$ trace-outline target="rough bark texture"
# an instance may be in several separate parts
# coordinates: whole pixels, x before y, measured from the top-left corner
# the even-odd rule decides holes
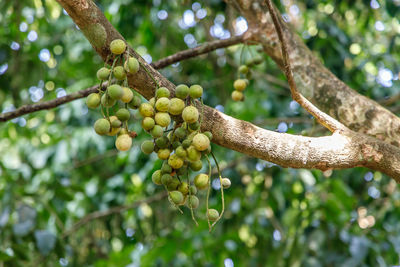
[[[354,131],[370,135],[399,147],[400,145],[400,118],[395,115],[372,100],[364,96],[359,94],[340,80],[321,63],[306,46],[299,36],[280,18],[283,27],[284,37],[287,43],[290,60],[297,85],[300,92],[320,109],[338,120]],[[254,40],[263,44],[264,50],[279,66],[282,70],[284,67],[279,40],[265,2],[261,0],[249,1],[251,0],[237,0],[239,7],[239,11],[247,20]]]
[[[366,166],[383,172],[400,182],[400,149],[371,137],[349,131],[342,134],[337,134],[327,137],[307,137],[278,133],[262,129],[247,122],[236,119],[221,113],[205,105],[204,112],[203,130],[209,130],[214,134],[213,142],[222,146],[287,167],[300,168],[315,168],[323,170],[334,168],[349,168],[357,166]],[[96,51],[106,60],[109,54],[108,46],[111,41],[117,38],[123,39],[121,35],[116,31],[93,2],[86,0],[57,0],[81,29],[86,29],[84,33]],[[128,76],[130,85],[149,100],[154,94],[155,84],[142,67],[135,76]],[[137,58],[152,74],[160,85],[168,88],[173,94],[175,89],[174,85],[149,65],[134,51],[130,50],[131,54]],[[96,38],[97,34],[104,35]]]

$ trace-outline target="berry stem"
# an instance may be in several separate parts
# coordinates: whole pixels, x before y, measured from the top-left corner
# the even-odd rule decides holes
[[[187,168],[186,174],[187,176],[187,180],[189,192],[189,205],[191,212],[192,219],[195,223],[197,227],[199,226],[197,221],[194,215],[194,213],[191,200],[191,195],[192,197],[190,187],[191,186],[189,178],[189,171]]]
[[[211,233],[212,227],[208,214],[209,208],[209,199],[211,187],[211,163],[208,156],[206,154],[206,160],[207,158],[209,168],[209,172],[208,177],[209,175],[209,181],[207,193],[206,202],[206,213],[207,221],[209,226],[209,230]]]
[[[211,154],[217,167],[218,172],[219,176],[220,183],[221,195],[222,205],[222,209],[220,214],[218,218],[211,226],[212,228],[222,217],[225,209],[224,200],[224,194],[222,182],[222,178],[220,170],[219,165],[215,156],[211,150]]]

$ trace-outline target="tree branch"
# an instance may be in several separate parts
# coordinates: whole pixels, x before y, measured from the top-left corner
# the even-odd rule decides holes
[[[208,53],[217,49],[228,47],[240,43],[245,42],[246,38],[248,38],[243,35],[239,36],[236,36],[228,39],[209,42],[194,48],[181,51],[167,57],[159,60],[151,64],[155,69],[161,69],[166,67],[177,62]],[[74,100],[86,97],[87,96],[92,93],[97,92],[99,86],[93,86],[86,89],[81,90],[77,92],[52,100],[30,105],[26,105],[12,111],[0,114],[0,122],[4,122],[24,115],[38,111],[47,109],[51,109]]]

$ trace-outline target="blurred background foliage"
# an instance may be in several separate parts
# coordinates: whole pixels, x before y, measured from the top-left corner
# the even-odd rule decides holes
[[[130,124],[139,133],[130,152],[116,153],[113,137],[98,137],[91,126],[100,113],[88,110],[82,99],[51,110],[38,112],[0,124],[0,266],[299,266],[389,266],[399,264],[400,244],[400,191],[394,181],[380,173],[361,168],[329,172],[287,169],[219,147],[213,146],[223,170],[223,175],[231,178],[232,186],[225,194],[227,210],[222,221],[209,234],[203,204],[198,211],[200,226],[196,227],[187,208],[182,215],[170,205],[160,189],[151,183],[151,174],[161,163],[153,156],[149,157],[141,153],[138,145],[145,137],[135,114]],[[290,22],[304,41],[332,72],[360,93],[381,102],[399,116],[400,103],[393,98],[399,93],[400,31],[400,0],[308,1],[276,1],[286,21]],[[103,64],[88,42],[55,0],[14,1],[2,0],[0,6],[0,110],[6,112],[22,105],[52,99],[97,84],[96,71]],[[264,63],[252,69],[253,78],[245,94],[245,102],[234,103],[230,98],[242,51],[244,60],[257,54],[256,47],[237,45],[167,67],[160,72],[174,83],[200,84],[206,89],[205,103],[233,116],[252,122],[266,129],[313,136],[327,133],[291,100],[284,77],[271,59],[264,55]],[[247,28],[246,20],[221,0],[194,1],[130,0],[96,1],[111,22],[137,51],[149,62],[208,41],[227,38],[243,33]],[[220,208],[218,182],[213,182],[212,207]]]

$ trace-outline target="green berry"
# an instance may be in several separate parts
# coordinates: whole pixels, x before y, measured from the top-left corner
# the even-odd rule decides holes
[[[161,181],[163,185],[167,185],[169,183],[173,180],[173,177],[169,174],[163,174],[161,177]]]
[[[162,136],[163,136],[163,128],[161,126],[157,125],[156,124],[150,132],[150,134],[151,134],[153,138],[158,138]]]
[[[194,171],[198,171],[202,169],[202,162],[201,160],[197,160],[197,161],[190,162],[189,165],[190,169],[192,169]]]
[[[113,73],[114,77],[118,80],[124,80],[126,77],[126,73],[123,67],[121,66],[116,66],[113,71]]]
[[[200,123],[197,121],[188,125],[191,130],[195,131],[199,129],[200,127]]]
[[[117,119],[111,120],[111,118],[110,116],[111,126],[113,128],[117,128],[121,127],[122,123],[119,119],[115,118]]]
[[[228,189],[231,185],[231,182],[229,178],[222,178],[222,185],[224,189]]]
[[[89,108],[93,109],[98,107],[100,104],[101,97],[100,96],[98,93],[91,93],[86,99],[86,104]]]
[[[161,112],[168,112],[170,105],[170,100],[166,97],[162,97],[158,99],[155,104],[156,109]]]
[[[207,189],[209,184],[209,178],[207,174],[199,174],[195,176],[194,183],[197,189],[202,190]]]
[[[235,89],[235,90],[240,91],[246,90],[245,89],[247,85],[246,81],[243,79],[238,79],[236,80],[235,80],[233,85]]]
[[[116,116],[110,116],[111,130],[106,134],[109,136],[114,136],[120,132],[121,130],[120,126],[121,126],[122,123],[118,119]]]
[[[141,100],[139,96],[134,95],[132,99],[129,103],[128,106],[133,109],[138,109],[141,103]]]
[[[152,117],[154,114],[154,108],[148,103],[142,103],[139,107],[139,113],[144,117]]]
[[[192,85],[189,89],[189,94],[191,97],[195,99],[196,98],[200,98],[202,96],[203,92],[203,88],[199,85]]]
[[[161,87],[157,89],[156,92],[156,97],[159,98],[164,97],[169,98],[170,94],[170,91],[165,87]]]
[[[183,100],[178,98],[172,98],[170,101],[169,110],[168,110],[170,114],[175,115],[180,115],[185,107],[185,104]]]
[[[110,123],[107,119],[101,118],[103,119],[99,119],[95,122],[94,127],[95,132],[100,135],[105,135],[110,131],[110,127],[111,127]]]
[[[110,50],[113,54],[118,55],[122,54],[126,49],[126,45],[124,41],[120,39],[114,39],[110,44]]]
[[[210,141],[209,138],[205,135],[201,133],[199,133],[195,135],[193,139],[192,144],[198,151],[203,151],[207,149],[210,145]]]
[[[169,141],[167,137],[166,136],[162,136],[158,138],[155,141],[156,144],[158,148],[167,148],[169,144]]]
[[[199,113],[196,107],[192,106],[189,106],[185,107],[182,113],[182,117],[185,122],[189,123],[193,123],[197,121],[199,117]]]
[[[150,131],[155,126],[155,122],[153,118],[149,117],[145,117],[142,122],[142,128],[148,131]]]
[[[123,94],[121,98],[121,101],[125,103],[128,103],[132,101],[134,95],[133,94],[132,90],[130,88],[126,87],[122,87],[123,91]]]
[[[106,68],[107,67],[104,67],[100,68],[97,72],[97,78],[100,80],[107,80],[109,77],[110,73],[110,69]]]
[[[170,191],[175,191],[178,187],[180,183],[180,181],[178,179],[174,178],[172,180],[168,182],[166,186],[167,186],[167,190]]]
[[[181,142],[177,141],[174,141],[172,145],[173,149],[177,149],[180,145],[181,147]]]
[[[189,94],[189,87],[187,85],[181,84],[177,86],[175,90],[175,96],[178,98],[182,99],[186,99]]]
[[[211,141],[213,137],[213,136],[211,132],[209,131],[207,131],[202,134],[206,135],[209,139]]]
[[[155,107],[155,99],[153,96],[149,101],[148,103],[153,107]]]
[[[201,159],[201,152],[198,151],[195,147],[191,145],[191,146],[188,147],[187,152],[187,159],[190,161],[196,161]]]
[[[231,95],[232,99],[232,100],[236,101],[240,101],[243,100],[244,96],[242,92],[240,91],[234,90]]]
[[[186,149],[190,147],[192,142],[192,140],[187,139],[182,142],[182,147]]]
[[[114,84],[110,86],[107,89],[108,94],[112,99],[117,100],[121,99],[124,93],[124,91],[120,85]]]
[[[187,195],[189,192],[189,187],[187,182],[182,182],[178,187],[178,191],[180,191],[183,195]]]
[[[187,134],[186,130],[184,128],[180,127],[178,128],[174,131],[174,135],[179,139],[181,140],[185,138]]]
[[[154,145],[153,141],[149,140],[144,141],[141,145],[141,149],[143,153],[147,154],[151,154],[154,150]]]
[[[192,185],[191,185],[189,189],[191,195],[196,195],[197,194],[197,190],[196,186]]]
[[[243,74],[247,74],[249,70],[249,68],[245,65],[241,65],[239,68],[239,72]]]
[[[169,194],[170,198],[174,204],[175,203],[177,205],[181,204],[183,202],[184,198],[183,194],[179,191],[171,191]]]
[[[168,113],[164,112],[157,112],[155,115],[155,120],[156,124],[162,126],[162,127],[166,127],[170,124],[171,120],[170,115]]]
[[[214,221],[218,220],[219,216],[219,212],[217,210],[213,209],[208,209],[207,213],[207,217],[210,221],[214,222]]]
[[[108,93],[105,93],[101,98],[101,104],[105,107],[111,107],[115,105],[116,101],[116,100],[113,99],[106,94]]]
[[[195,195],[190,195],[188,198],[187,205],[188,207],[193,209],[197,209],[199,205],[199,201],[198,197],[194,196]]]
[[[161,172],[164,174],[165,173],[170,173],[168,174],[172,173],[172,167],[165,161],[162,166],[161,168]]]
[[[161,178],[161,172],[162,171],[158,170],[154,172],[152,176],[152,180],[154,184],[155,183],[157,185],[162,185]]]
[[[115,115],[117,116],[117,118],[121,121],[125,121],[129,120],[130,116],[130,112],[126,109],[124,108],[122,108],[118,110]]]
[[[174,154],[173,154],[169,157],[168,162],[168,164],[174,169],[178,169],[182,167],[184,162],[178,155]]]
[[[185,159],[187,155],[187,153],[185,149],[181,146],[178,146],[175,150],[175,152],[180,158]]]
[[[116,148],[120,151],[126,151],[130,149],[132,145],[132,138],[127,134],[121,134],[123,135],[119,135],[116,140],[115,143]]]
[[[139,69],[139,63],[137,59],[133,57],[129,57],[127,61],[125,61],[124,68],[128,73],[133,74],[137,73]]]
[[[163,148],[165,149],[159,149],[157,154],[159,159],[164,160],[168,159],[170,155],[170,150],[167,148]]]

